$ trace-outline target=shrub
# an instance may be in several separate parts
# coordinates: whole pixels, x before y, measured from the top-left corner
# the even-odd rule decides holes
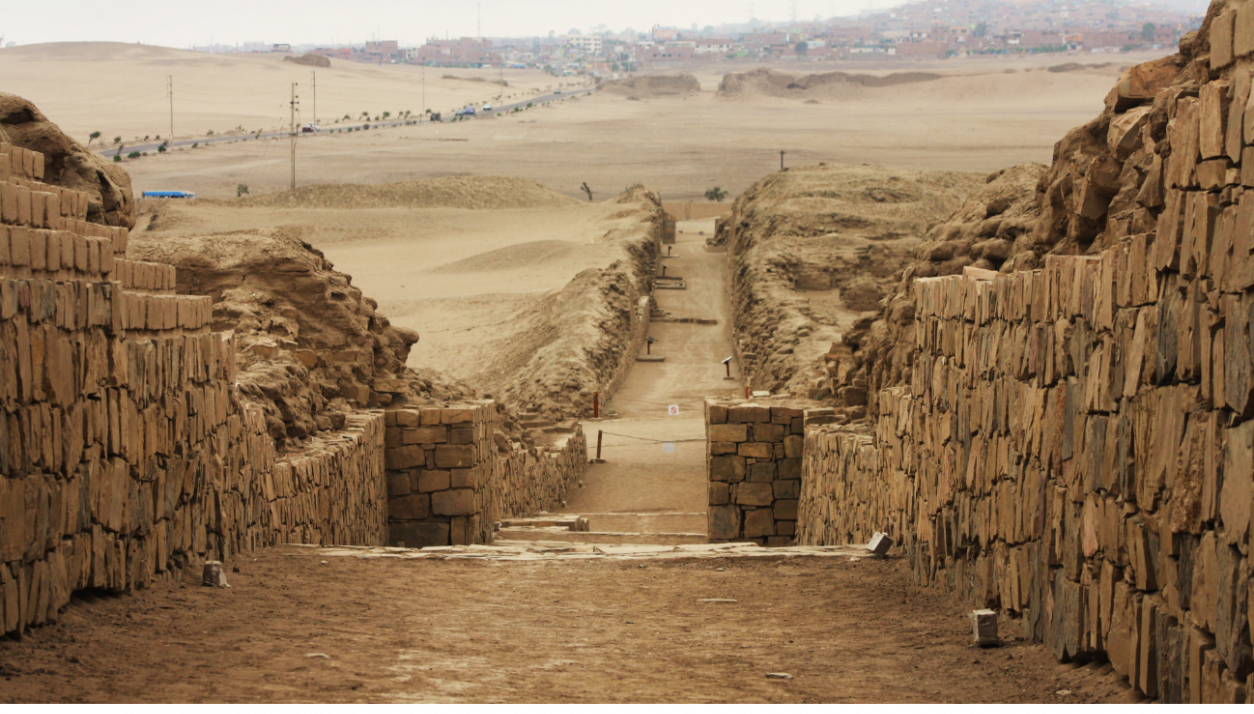
[[[714,187],[707,190],[704,194],[708,201],[715,202],[722,202],[727,196],[727,192],[719,187]]]
[[[120,156],[115,154],[113,157],[113,161],[115,162],[119,162],[121,161],[121,157]]]
[[[141,157],[141,153],[137,151],[133,151],[127,154],[127,158],[131,159],[135,159]]]

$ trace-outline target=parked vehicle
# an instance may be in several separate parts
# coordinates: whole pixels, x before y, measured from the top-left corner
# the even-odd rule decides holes
[[[482,111],[488,112],[493,111],[493,108],[491,103],[487,102],[485,102],[482,107]]]
[[[315,133],[319,131],[320,127],[315,123],[307,123],[301,127],[301,133]]]
[[[462,115],[467,116],[476,116],[476,110],[473,105],[467,105],[462,111]]]

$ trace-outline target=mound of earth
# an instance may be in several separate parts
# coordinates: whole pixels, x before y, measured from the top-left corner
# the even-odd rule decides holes
[[[948,172],[908,172],[861,166],[820,165],[794,168],[767,176],[738,197],[728,217],[718,220],[716,235],[707,242],[728,247],[735,340],[741,366],[753,388],[804,393],[823,398],[823,357],[858,320],[877,311],[884,295],[892,291],[928,226],[953,212],[980,183],[978,175]]]
[[[760,68],[742,73],[726,74],[720,84],[717,95],[726,98],[748,98],[756,96],[767,96],[799,99],[808,98],[842,98],[864,88],[881,88],[936,80],[942,78],[939,74],[920,72],[902,72],[879,76],[838,72],[828,72],[798,76],[766,68]]]
[[[135,204],[129,175],[118,165],[92,152],[64,133],[50,121],[30,102],[16,95],[0,92],[0,141],[45,154],[44,183],[84,192],[89,195],[88,220],[106,225],[132,228],[135,224]]]
[[[690,74],[681,74],[677,75],[654,75],[638,76],[602,83],[601,89],[609,93],[639,99],[666,96],[686,95],[700,91],[699,79]]]
[[[384,208],[395,207],[428,208],[495,209],[556,207],[577,204],[576,200],[524,179],[505,177],[463,176],[425,179],[378,185],[330,184],[307,186],[277,193],[242,197],[224,203],[245,207],[317,208]]]
[[[316,67],[327,68],[331,67],[331,60],[327,57],[310,53],[308,53],[298,56],[287,56],[283,58],[283,62],[291,62],[297,64]]]
[[[300,229],[257,230],[208,235],[181,235],[157,232],[136,232],[129,245],[129,255],[135,259],[176,265],[178,293],[208,295],[214,299],[214,330],[234,330],[238,345],[239,386],[243,395],[265,409],[269,432],[280,448],[292,448],[313,433],[342,427],[344,414],[356,408],[388,406],[434,399],[472,397],[470,390],[435,375],[418,375],[405,369],[410,347],[419,340],[415,332],[395,327],[376,311],[377,304],[352,285],[350,276],[337,272],[323,254],[304,241]]]

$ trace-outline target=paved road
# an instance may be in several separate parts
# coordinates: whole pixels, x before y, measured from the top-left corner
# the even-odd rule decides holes
[[[173,142],[173,147],[191,146],[195,144],[205,145],[231,142],[261,138],[285,137],[291,135],[289,131],[262,132],[259,137],[255,134],[225,135],[177,140]],[[517,107],[524,107],[528,104],[545,103],[592,93],[596,89],[588,88],[527,98],[516,102],[495,107],[493,111],[476,115],[475,119],[488,114],[501,114],[511,111]],[[137,144],[125,144],[121,147],[107,147],[96,151],[103,156],[112,157],[121,150],[127,154],[134,151],[145,152],[156,152],[163,142],[156,141]],[[379,122],[363,122],[355,124],[337,125],[334,130],[351,129],[360,129],[368,126],[373,129],[399,126],[407,124],[410,120],[401,119]],[[431,123],[420,120],[417,123]]]

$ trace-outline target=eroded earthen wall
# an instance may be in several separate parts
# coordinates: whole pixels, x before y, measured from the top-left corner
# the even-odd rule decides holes
[[[125,260],[126,229],[86,223],[87,195],[41,183],[41,155],[0,143],[0,634],[53,620],[75,590],[89,588],[118,592],[144,587],[155,578],[175,576],[207,559],[224,559],[241,550],[282,542],[376,544],[384,542],[386,522],[383,413],[363,411],[348,418],[345,431],[314,440],[300,456],[277,455],[260,411],[240,401],[235,389],[235,343],[231,334],[209,332],[209,298],[174,295],[171,268]]]

